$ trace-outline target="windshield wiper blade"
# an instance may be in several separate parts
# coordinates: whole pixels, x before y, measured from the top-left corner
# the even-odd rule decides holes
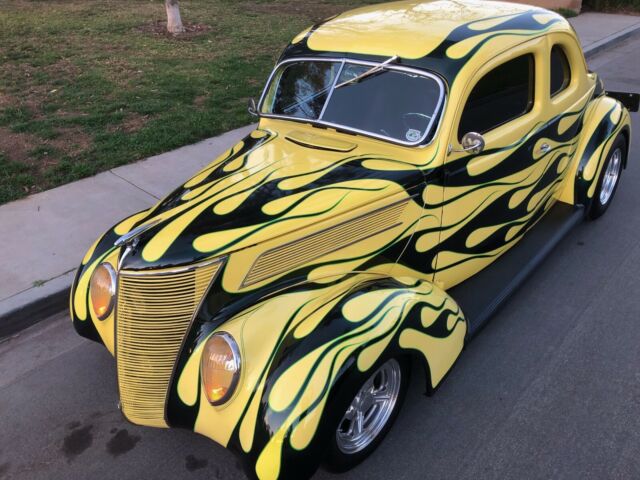
[[[377,72],[384,69],[385,67],[399,58],[398,55],[394,55],[385,61],[379,64],[374,66],[370,69],[355,77],[345,81],[335,86],[334,88],[337,89],[350,84],[356,82]]]

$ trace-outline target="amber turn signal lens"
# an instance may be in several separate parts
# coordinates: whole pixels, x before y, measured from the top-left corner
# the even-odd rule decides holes
[[[222,331],[211,336],[204,347],[201,363],[204,386],[205,392],[209,401],[213,405],[219,405],[227,401],[232,395],[237,384],[240,372],[240,357],[238,347],[232,336]]]
[[[109,316],[113,309],[116,289],[116,272],[110,264],[101,263],[94,271],[91,277],[89,290],[91,303],[94,311],[100,320],[104,320]]]

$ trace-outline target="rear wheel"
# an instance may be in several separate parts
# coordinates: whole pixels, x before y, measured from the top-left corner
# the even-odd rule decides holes
[[[592,204],[589,213],[589,219],[595,219],[601,216],[605,213],[612,201],[617,189],[623,166],[626,153],[626,141],[623,135],[618,135],[611,148],[609,154],[598,181]]]
[[[410,365],[406,357],[390,358],[376,368],[370,376],[356,375],[360,380],[355,395],[349,397],[349,401],[339,410],[341,417],[330,439],[326,465],[329,470],[339,472],[351,469],[368,457],[377,447],[390,429],[398,414],[406,393],[410,372]]]

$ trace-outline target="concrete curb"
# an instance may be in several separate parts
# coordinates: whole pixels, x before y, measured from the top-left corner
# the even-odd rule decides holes
[[[620,43],[635,33],[640,32],[640,22],[639,24],[633,25],[594,43],[583,49],[584,54],[587,59],[592,56],[608,48],[610,48]]]
[[[68,309],[70,289],[76,271],[71,271],[48,281],[39,287],[35,287],[15,295],[0,303],[0,339],[15,334],[48,317]]]
[[[13,335],[45,318],[63,311],[68,308],[69,294],[75,272],[68,272],[47,282],[43,286],[27,290],[0,302],[0,338]],[[631,26],[594,43],[583,49],[585,55],[587,59],[607,48],[613,47],[635,33],[640,32],[640,24]]]

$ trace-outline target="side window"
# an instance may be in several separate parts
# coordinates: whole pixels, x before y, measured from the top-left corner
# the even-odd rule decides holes
[[[554,45],[552,48],[550,58],[550,93],[552,97],[563,90],[569,85],[571,78],[571,73],[568,60],[564,50],[560,45]]]
[[[475,85],[467,101],[462,114],[458,131],[459,140],[465,134],[472,131],[483,133],[525,114],[531,110],[534,100],[534,54],[526,54],[504,63],[488,73]]]

